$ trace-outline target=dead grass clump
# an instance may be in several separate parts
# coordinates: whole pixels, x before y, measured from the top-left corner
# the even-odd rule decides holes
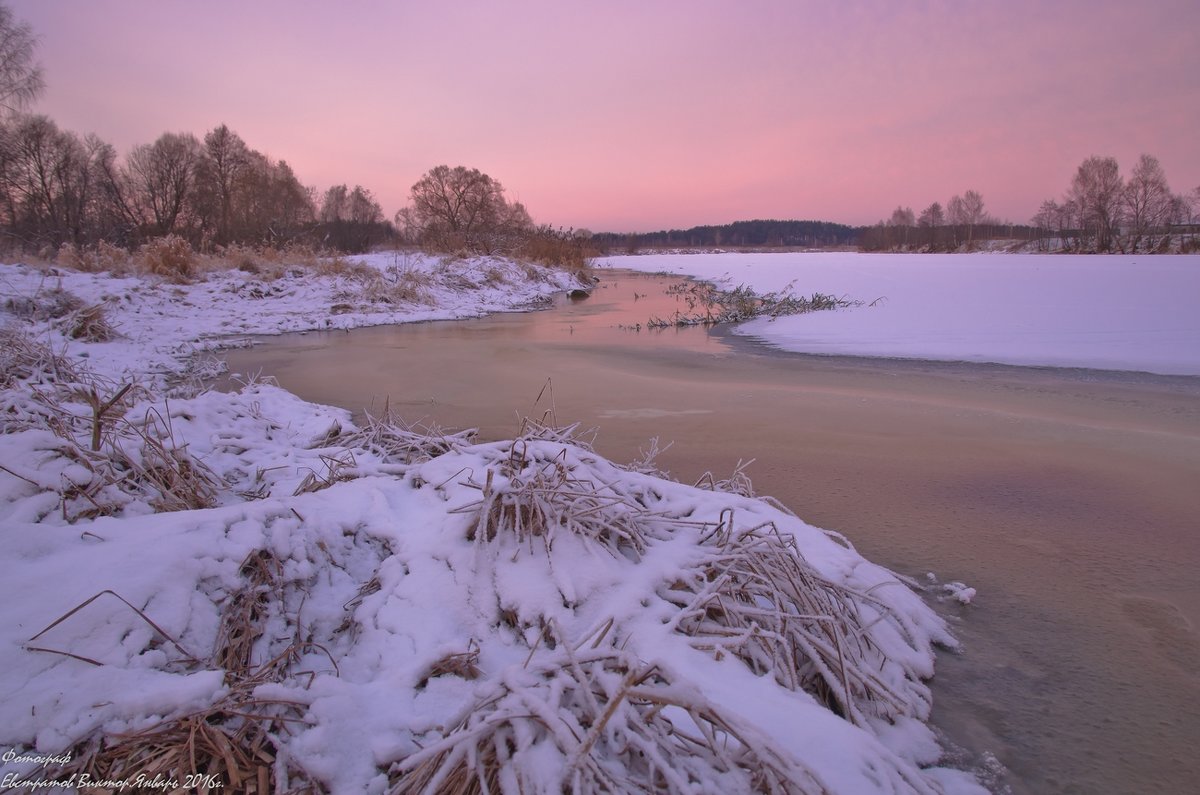
[[[227,690],[218,701],[200,710],[166,720],[139,732],[96,736],[75,747],[62,775],[88,778],[84,791],[107,791],[105,782],[123,782],[140,790],[158,789],[180,792],[228,791],[258,795],[279,792],[317,792],[321,790],[278,755],[279,738],[289,735],[293,726],[303,725],[304,705],[294,702],[254,697],[255,688],[265,683],[283,681],[300,645],[298,638],[282,652],[261,663],[255,656],[268,616],[282,600],[282,565],[271,553],[261,550],[249,554],[239,569],[244,584],[228,598],[222,611],[215,650],[210,660],[199,661],[141,611],[112,591],[103,592],[73,609],[30,640],[36,639],[107,593],[121,600],[184,656],[173,663],[189,670],[216,666],[224,670]],[[26,646],[29,650],[63,654],[97,666],[97,662],[66,652]]]
[[[363,295],[366,299],[378,302],[395,304],[400,303],[425,304],[433,302],[429,291],[437,280],[434,274],[415,267],[392,265],[381,271],[374,270],[372,277],[363,281]]]
[[[710,326],[725,323],[737,323],[764,316],[773,318],[803,313],[863,306],[863,301],[814,292],[810,297],[792,295],[790,284],[779,292],[759,294],[743,284],[731,290],[720,290],[712,284],[686,281],[667,288],[667,293],[679,296],[687,306],[688,311],[679,310],[667,318],[651,317],[646,324],[651,328]]]
[[[105,342],[115,339],[118,335],[115,329],[106,317],[104,304],[97,304],[84,307],[80,309],[67,318],[66,333],[69,338],[83,340],[89,342]]]
[[[4,308],[16,317],[23,320],[37,321],[58,320],[78,311],[83,305],[82,300],[60,286],[45,290],[40,289],[32,296],[13,296],[5,300]]]
[[[404,268],[394,265],[382,270],[357,262],[349,262],[344,267],[327,270],[326,274],[344,277],[351,286],[338,295],[339,304],[334,305],[352,307],[357,303],[393,305],[414,304],[433,304],[433,299],[430,290],[436,280],[432,274],[415,268]]]
[[[592,260],[600,253],[586,234],[577,234],[572,230],[554,229],[548,226],[543,226],[525,235],[519,247],[518,254],[521,258],[543,265],[563,270],[581,279],[589,279],[592,272]]]
[[[238,571],[245,584],[229,596],[222,609],[213,659],[215,665],[226,671],[227,680],[241,681],[255,677],[254,649],[256,643],[263,633],[263,627],[272,603],[282,601],[281,585],[283,578],[282,565],[274,555],[265,550],[256,550],[248,555]]]
[[[716,492],[728,493],[751,498],[756,496],[752,481],[745,471],[755,460],[751,458],[750,462],[739,460],[730,478],[717,480],[711,471],[705,472],[695,484],[695,488],[701,488]]]
[[[277,771],[281,769],[275,738],[290,732],[290,727],[301,723],[301,704],[253,699],[240,689],[235,691],[207,709],[164,722],[140,732],[115,735],[87,743],[71,751],[72,762],[62,769],[63,777],[84,776],[96,785],[87,792],[112,792],[142,781],[137,791],[204,792],[230,791],[247,795],[270,795],[280,791]],[[290,782],[292,793],[321,791],[301,777]]]
[[[7,388],[21,382],[34,386],[78,382],[82,376],[72,360],[56,352],[46,344],[33,339],[16,326],[0,326],[0,387]]]
[[[216,256],[228,268],[260,276],[264,270],[264,263],[259,251],[251,247],[241,244],[233,243],[217,249]]]
[[[709,651],[719,658],[731,653],[759,675],[771,675],[784,687],[808,692],[837,714],[863,726],[869,716],[890,719],[909,712],[905,696],[896,692],[881,673],[886,665],[895,663],[873,641],[869,629],[876,622],[891,622],[914,647],[904,622],[877,598],[828,581],[804,560],[791,536],[785,537],[771,523],[743,531],[734,531],[732,511],[727,511],[720,526],[709,537],[713,552],[687,576],[660,590],[661,597],[681,608],[673,627],[691,639],[693,647]],[[916,671],[903,671],[904,677],[915,684],[920,678]]]
[[[392,766],[390,795],[426,793],[570,792],[577,793],[692,793],[696,791],[814,793],[826,791],[815,775],[773,748],[769,738],[756,736],[729,720],[699,692],[672,681],[664,672],[610,646],[596,649],[598,642],[588,649],[573,649],[560,642],[541,662],[499,684],[491,695],[472,707],[448,733]]]
[[[388,400],[379,418],[366,411],[362,429],[348,433],[343,432],[340,425],[336,423],[321,437],[314,441],[313,447],[326,447],[334,444],[354,450],[362,450],[377,455],[386,463],[410,464],[423,462],[452,451],[459,450],[471,444],[477,432],[476,428],[450,432],[435,425],[429,426],[407,422],[394,414]]]
[[[330,487],[337,483],[352,480],[355,476],[354,470],[356,463],[352,451],[346,450],[337,454],[322,454],[320,458],[325,470],[323,474],[311,469],[295,490],[293,496],[309,493],[314,493]]]
[[[585,478],[576,478],[564,451],[552,457],[542,446],[518,439],[511,447],[509,456],[498,469],[488,468],[484,484],[467,483],[483,492],[479,500],[453,510],[457,513],[475,513],[476,521],[468,530],[468,539],[481,543],[513,541],[530,544],[539,537],[548,550],[560,533],[579,536],[599,545],[614,555],[625,555],[637,560],[646,549],[648,531],[641,522],[642,508],[606,486]]]
[[[508,284],[509,280],[507,275],[503,269],[495,266],[485,269],[483,276],[482,285],[486,287],[493,288]]]
[[[58,453],[81,465],[88,473],[84,480],[65,480],[60,491],[63,520],[71,521],[118,513],[131,501],[142,501],[156,511],[165,512],[213,507],[220,489],[220,478],[176,441],[169,416],[150,408],[140,422],[131,421],[126,415],[135,402],[147,396],[145,391],[129,383],[119,388],[101,385],[96,379],[85,382],[53,385],[52,389],[34,391],[33,396],[41,411],[42,424],[62,440]]]
[[[290,271],[300,272],[307,267],[310,261],[315,264],[316,256],[306,247],[302,248],[290,247],[281,250],[271,246],[256,247],[244,244],[232,243],[226,246],[218,248],[214,256],[206,259],[210,268],[218,270],[236,270],[257,276],[266,281],[273,281],[282,277]]]
[[[130,256],[128,251],[104,241],[100,241],[95,248],[83,248],[70,243],[64,243],[60,248],[56,257],[57,264],[77,271],[93,273],[101,272],[120,273],[127,270]]]
[[[417,685],[418,689],[424,688],[430,679],[443,676],[452,676],[471,681],[479,678],[482,672],[478,665],[480,653],[478,648],[472,648],[473,642],[465,652],[447,654],[432,665],[429,670],[419,681]]]
[[[158,416],[155,424],[134,431],[141,443],[140,457],[124,456],[123,462],[114,447],[114,459],[119,466],[123,465],[127,478],[150,491],[149,503],[156,511],[166,512],[199,509],[213,507],[217,501],[219,479],[211,469],[188,453],[185,445],[177,444],[167,424]]]
[[[197,257],[187,240],[177,235],[169,235],[148,241],[139,248],[135,258],[138,265],[145,271],[180,284],[190,283],[196,275]]]
[[[268,246],[261,249],[262,256],[265,260],[287,266],[312,270],[317,269],[330,255],[307,244],[291,242],[281,247]]]
[[[370,279],[378,274],[378,270],[360,261],[345,258],[339,255],[320,257],[316,262],[314,269],[317,275],[323,276],[344,277],[360,279]]]

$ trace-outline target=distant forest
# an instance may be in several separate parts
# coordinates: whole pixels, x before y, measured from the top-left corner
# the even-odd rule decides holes
[[[634,253],[643,248],[657,249],[670,248],[826,248],[855,246],[864,229],[831,222],[804,220],[749,220],[720,225],[697,226],[684,230],[671,230],[643,233],[595,233],[591,239],[593,244],[605,251]]]
[[[983,196],[973,189],[951,197],[945,206],[935,201],[918,214],[910,207],[898,206],[887,219],[870,226],[855,227],[824,221],[756,220],[647,233],[600,233],[590,239],[599,250],[615,253],[636,253],[641,250],[700,249],[753,249],[764,250],[853,247],[866,252],[958,252],[1000,247],[1015,250],[1058,251],[1078,253],[1186,253],[1200,251],[1200,187],[1179,195],[1172,191],[1158,159],[1144,153],[1125,178],[1114,157],[1089,156],[1079,167],[1061,200],[1047,199],[1028,225],[999,220],[986,211]]]

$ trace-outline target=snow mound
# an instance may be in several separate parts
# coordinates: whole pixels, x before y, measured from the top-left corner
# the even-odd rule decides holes
[[[200,711],[222,726],[247,723],[246,712],[290,730],[272,738],[277,775],[315,781],[335,792],[418,791],[447,781],[496,776],[505,790],[662,791],[938,792],[937,781],[919,768],[937,758],[911,736],[926,736],[933,643],[953,644],[943,622],[905,585],[829,535],[758,499],[703,490],[624,469],[573,443],[533,436],[512,441],[462,446],[392,475],[369,475],[309,493],[209,509],[89,522],[57,527],[5,521],[3,559],[16,591],[42,594],[36,602],[5,603],[2,744],[88,758],[100,736],[159,734]],[[885,725],[924,753],[907,759],[878,739]],[[105,775],[127,773],[109,746]],[[239,397],[213,394],[195,400],[219,404]]]

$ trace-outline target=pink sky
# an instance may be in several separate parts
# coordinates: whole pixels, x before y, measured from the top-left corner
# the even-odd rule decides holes
[[[124,152],[167,131],[202,134],[224,122],[254,148],[289,162],[303,182],[321,190],[341,182],[370,188],[390,216],[407,202],[408,189],[426,170],[441,163],[479,168],[502,182],[539,222],[609,231],[649,230],[757,218],[812,218],[852,224],[874,223],[901,203],[916,210],[972,188],[982,193],[988,211],[1003,219],[1025,223],[1044,199],[1061,197],[1079,163],[1091,154],[1114,155],[1126,172],[1143,151],[1159,158],[1176,193],[1200,187],[1200,4],[1194,0],[947,2],[652,2],[449,2],[262,0],[7,0],[16,15],[36,29],[48,89],[34,109],[76,133],[94,132]]]

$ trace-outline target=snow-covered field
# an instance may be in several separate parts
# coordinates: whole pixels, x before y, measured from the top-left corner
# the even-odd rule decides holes
[[[799,296],[818,292],[863,301],[863,307],[749,322],[735,329],[779,348],[804,353],[945,360],[1136,371],[1200,376],[1200,256],[1107,256],[995,254],[952,255],[825,253],[765,254],[719,254],[618,256],[601,261],[606,266],[693,276],[729,288],[744,284],[762,293],[790,289]]]
[[[831,792],[981,792],[969,774],[936,766],[941,750],[927,725],[935,643],[953,645],[943,621],[909,585],[864,559],[841,537],[809,526],[782,508],[752,496],[738,477],[710,491],[665,480],[646,462],[622,466],[604,460],[566,430],[531,424],[521,439],[477,444],[467,434],[412,428],[389,416],[356,428],[345,411],[307,403],[266,382],[229,394],[202,391],[194,379],[218,369],[205,355],[236,335],[462,316],[520,305],[571,284],[563,274],[492,260],[458,263],[377,257],[365,263],[375,272],[319,275],[298,268],[276,279],[230,270],[189,285],[1,265],[5,325],[0,346],[0,555],[5,597],[0,603],[0,786],[107,782],[109,789],[162,789],[163,780],[201,791],[209,774],[237,792],[285,791],[308,783],[336,793],[418,792],[479,775],[495,791]],[[94,305],[117,336],[106,342],[70,338],[83,327],[98,328]]]

